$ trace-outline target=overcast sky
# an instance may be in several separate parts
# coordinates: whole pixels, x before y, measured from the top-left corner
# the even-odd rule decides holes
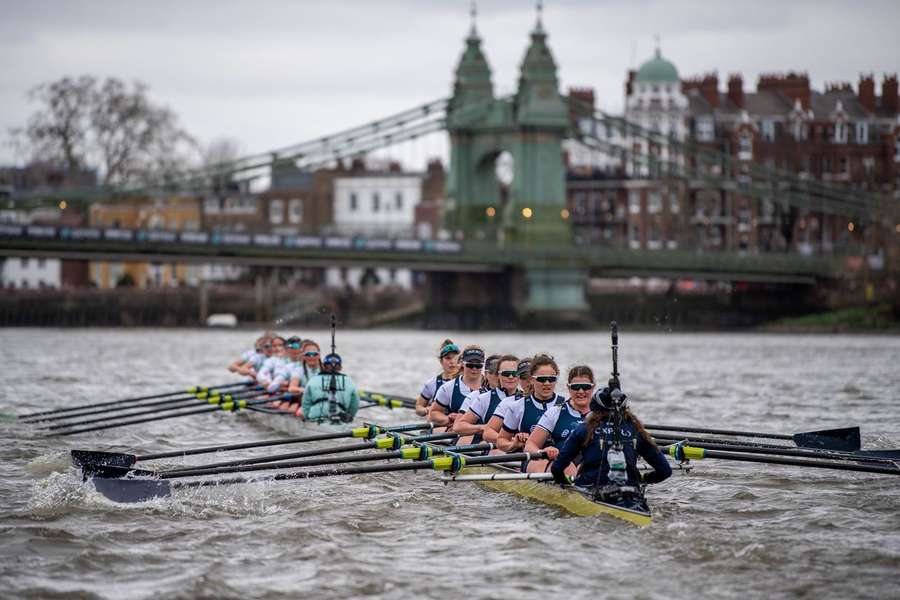
[[[237,138],[248,153],[285,146],[385,116],[450,94],[452,78],[469,27],[468,0],[329,0],[259,1],[0,0],[0,140],[5,141],[8,128],[23,124],[33,109],[25,95],[32,86],[68,75],[114,76],[148,83],[152,99],[177,111],[184,127],[204,143],[221,136]],[[900,71],[900,0],[831,1],[827,0],[547,0],[543,19],[559,69],[562,90],[570,86],[593,86],[602,109],[621,111],[626,71],[652,56],[655,33],[660,35],[663,55],[673,61],[682,77],[717,70],[722,80],[731,72],[743,72],[746,89],[753,89],[759,72],[806,70],[818,89],[827,81],[857,81],[860,72],[876,73],[878,94],[882,73]],[[477,22],[498,93],[512,92],[535,18],[534,2],[527,0],[479,0]],[[13,160],[12,150],[2,143],[0,164]]]

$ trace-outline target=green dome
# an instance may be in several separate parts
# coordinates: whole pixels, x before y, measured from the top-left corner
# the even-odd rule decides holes
[[[659,49],[657,48],[654,58],[643,64],[638,71],[635,77],[635,82],[679,82],[679,77],[675,65],[662,57]]]

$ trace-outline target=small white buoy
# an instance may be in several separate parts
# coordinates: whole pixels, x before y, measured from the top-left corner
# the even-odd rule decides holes
[[[237,326],[238,322],[236,315],[228,313],[222,313],[220,314],[213,314],[208,316],[206,323],[208,327],[214,327],[233,328]]]

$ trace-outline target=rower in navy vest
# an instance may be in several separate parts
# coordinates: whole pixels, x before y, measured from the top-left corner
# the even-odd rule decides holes
[[[431,404],[438,389],[445,383],[455,378],[459,371],[459,346],[449,339],[444,339],[439,350],[439,359],[442,369],[441,373],[434,377],[429,378],[425,383],[417,399],[415,410],[417,415],[426,416],[429,412]]]
[[[486,425],[502,402],[508,397],[516,395],[518,379],[516,367],[518,360],[514,355],[504,355],[498,357],[497,364],[499,386],[492,390],[473,392],[467,399],[464,414],[454,422],[453,431],[458,433],[462,436],[474,436],[473,440],[459,439],[458,444],[475,443],[481,440]]]
[[[551,462],[558,454],[567,437],[581,424],[590,410],[589,405],[595,387],[593,370],[587,365],[580,365],[571,368],[568,373],[567,384],[570,396],[564,403],[551,406],[542,416],[523,447],[525,452],[538,452],[542,449],[546,451],[549,460],[532,460],[527,462],[525,470],[529,472],[545,472],[549,467]],[[567,467],[567,475],[574,476],[577,470],[576,465],[572,464]]]
[[[559,369],[553,357],[545,354],[535,355],[531,362],[531,378],[533,389],[531,394],[511,404],[503,419],[503,423],[497,439],[497,447],[504,452],[514,452],[523,448],[525,443],[536,425],[547,409],[557,403],[562,403],[565,399],[554,392],[559,373]]]
[[[438,389],[427,418],[437,427],[452,426],[453,422],[461,415],[462,408],[467,396],[473,391],[480,389],[485,356],[484,350],[480,346],[471,345],[464,348],[460,356],[460,360],[463,366],[463,372],[452,380],[445,383]]]
[[[317,422],[348,422],[352,421],[359,408],[359,395],[354,382],[350,377],[342,373],[342,361],[339,355],[333,352],[324,357],[322,364],[322,371],[312,377],[304,390],[302,406],[302,414],[297,414],[307,420]]]
[[[502,355],[496,354],[488,356],[485,360],[485,364],[483,377],[480,392],[490,391],[497,388],[499,384],[498,379],[498,374],[499,360]]]
[[[511,406],[525,396],[530,395],[531,389],[531,382],[530,378],[531,362],[531,358],[524,358],[517,363],[516,370],[516,375],[518,379],[518,388],[514,394],[508,395],[501,402],[494,411],[492,416],[489,417],[481,435],[484,441],[491,443],[496,444],[498,436],[503,424],[503,420]]]
[[[661,482],[671,476],[672,470],[666,458],[642,424],[628,409],[626,395],[617,387],[606,387],[594,392],[590,405],[591,411],[583,423],[570,434],[551,466],[551,472],[558,483],[565,484],[569,482],[565,471],[580,453],[583,459],[573,483],[599,500],[624,505],[630,503],[644,506],[642,485]],[[637,467],[638,456],[654,469],[642,477]]]

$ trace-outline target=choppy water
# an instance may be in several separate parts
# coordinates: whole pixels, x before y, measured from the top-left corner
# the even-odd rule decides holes
[[[656,522],[644,531],[604,518],[576,518],[533,502],[463,484],[444,488],[433,473],[373,475],[284,483],[264,483],[190,492],[142,505],[114,505],[80,482],[66,456],[71,448],[159,451],[218,442],[268,438],[277,435],[238,416],[217,413],[53,440],[36,438],[28,428],[0,424],[0,596],[7,598],[445,598],[596,598],[899,597],[900,582],[900,477],[712,461],[699,462],[691,475],[678,474],[649,492]],[[861,424],[867,446],[900,447],[900,337],[634,334],[622,333],[621,370],[636,413],[647,421],[793,432],[851,424]],[[5,363],[0,382],[0,410],[29,411],[229,380],[222,367],[253,341],[251,332],[119,330],[2,330],[0,336]],[[441,336],[417,332],[345,332],[338,339],[348,370],[363,388],[413,395],[437,365],[433,352]],[[459,335],[458,342],[480,341],[491,351],[549,351],[565,366],[586,362],[607,373],[609,345],[603,334],[503,334]],[[413,417],[376,408],[369,417],[413,421]]]

